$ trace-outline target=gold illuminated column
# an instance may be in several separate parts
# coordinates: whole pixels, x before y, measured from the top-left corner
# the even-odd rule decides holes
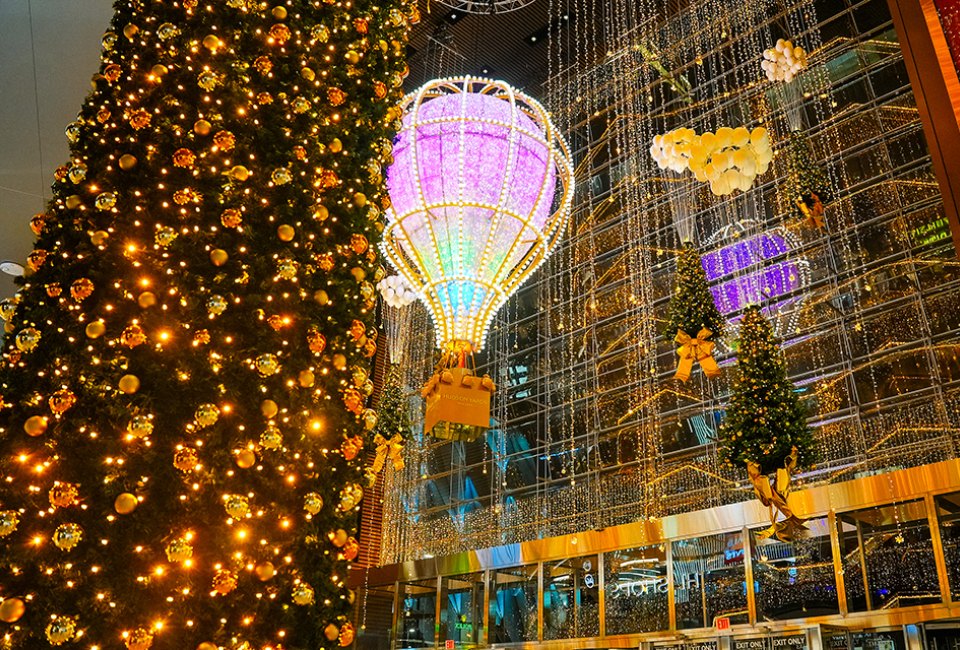
[[[955,247],[960,251],[960,82],[937,11],[934,0],[887,0],[903,51],[904,58],[929,146],[933,165],[943,197],[945,214],[949,222]]]

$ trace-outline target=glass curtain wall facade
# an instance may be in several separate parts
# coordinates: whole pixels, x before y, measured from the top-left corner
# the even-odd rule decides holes
[[[788,542],[763,536],[765,512],[752,504],[733,504],[715,509],[711,516],[691,513],[593,531],[373,569],[358,599],[396,594],[392,620],[385,609],[366,611],[358,622],[368,630],[395,629],[391,639],[375,633],[361,640],[369,649],[462,648],[499,646],[530,647],[642,647],[647,648],[753,650],[828,648],[850,650],[876,645],[891,650],[890,642],[905,650],[909,632],[926,635],[926,646],[910,644],[912,650],[947,648],[960,639],[960,580],[957,523],[960,519],[960,461],[955,460],[806,490],[795,495],[808,515],[805,535]],[[425,633],[435,628],[441,637]]]
[[[577,161],[578,191],[573,220],[561,248],[501,312],[480,363],[498,382],[492,430],[475,443],[450,443],[415,434],[406,446],[407,470],[385,478],[383,563],[439,556],[695,511],[750,499],[744,469],[719,466],[714,440],[733,374],[735,335],[717,349],[723,376],[707,382],[698,370],[686,385],[675,381],[676,348],[660,326],[671,293],[680,232],[692,229],[722,309],[733,324],[748,302],[759,302],[773,319],[820,445],[822,459],[815,470],[799,477],[799,485],[819,485],[955,458],[960,440],[960,271],[916,105],[886,0],[733,3],[696,0],[663,22],[639,22],[620,32],[613,16],[605,27],[618,46],[594,67],[559,72],[546,103],[566,130]],[[660,173],[647,152],[652,136],[683,125],[701,131],[740,125],[769,127],[778,153],[772,167],[747,194],[719,200],[698,184]],[[608,557],[589,572],[576,563],[547,568],[539,597],[522,590],[531,579],[522,575],[488,586],[490,599],[504,599],[502,621],[489,632],[511,640],[529,633],[530,622],[508,612],[515,601],[563,603],[565,616],[541,624],[558,635],[599,625],[590,609],[600,578],[618,565],[657,584],[664,548],[624,550],[622,561]],[[796,608],[833,612],[837,596],[821,580],[830,540],[820,520],[815,536],[794,553],[789,580],[778,567],[777,544],[748,545],[757,557],[768,557],[754,577],[768,588],[756,605],[772,618],[792,615]],[[723,585],[744,582],[737,566],[714,562],[713,554],[743,541],[712,538],[671,548],[673,567],[689,562],[702,582],[675,585],[677,627],[703,625],[720,611],[744,611],[746,594],[716,597]],[[822,229],[795,218],[784,192],[784,146],[796,124],[812,145],[811,159],[826,173],[830,190]],[[812,63],[793,94],[761,77],[760,52],[788,36],[810,51]],[[396,341],[411,392],[432,372],[432,336],[411,335]],[[655,621],[667,616],[660,587],[623,587]],[[886,533],[870,520],[843,520],[843,553],[854,553],[859,537]],[[423,333],[430,328],[425,313],[415,305],[390,328]],[[901,533],[917,550],[908,561],[923,564],[929,531],[918,525]],[[606,625],[616,630],[634,619],[608,606]],[[784,580],[810,586],[777,596]],[[911,597],[921,602],[929,588],[919,584]],[[636,2],[641,13],[656,0]],[[904,525],[913,512],[902,503]]]

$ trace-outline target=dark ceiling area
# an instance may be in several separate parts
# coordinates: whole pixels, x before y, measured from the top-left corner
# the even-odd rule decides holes
[[[504,13],[484,14],[468,13],[434,2],[421,4],[422,21],[414,27],[408,51],[411,73],[405,86],[408,91],[436,77],[468,74],[502,79],[519,88],[535,94],[537,89],[546,79],[551,66],[548,56],[548,42],[553,38],[569,38],[576,18],[574,2],[570,0],[536,0],[524,8]],[[554,58],[553,67],[558,65],[556,47],[550,49],[549,56]]]

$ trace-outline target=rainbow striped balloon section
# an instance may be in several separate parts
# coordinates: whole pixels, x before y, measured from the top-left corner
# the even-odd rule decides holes
[[[472,350],[481,350],[490,321],[506,300],[552,251],[568,221],[573,192],[572,169],[567,146],[540,104],[504,83],[480,78],[463,77],[431,81],[404,99],[404,119],[393,150],[394,161],[387,172],[387,184],[392,204],[382,246],[385,255],[417,292],[434,318],[438,346],[445,350],[465,342]]]
[[[796,237],[784,228],[775,228],[760,234],[745,238],[703,255],[703,264],[716,305],[723,315],[733,317],[750,305],[761,305],[766,313],[782,312],[786,308],[797,305],[803,298],[795,293],[809,284],[809,262],[805,259],[788,255],[797,249]]]

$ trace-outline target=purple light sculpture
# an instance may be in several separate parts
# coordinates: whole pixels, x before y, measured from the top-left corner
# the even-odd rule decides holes
[[[776,311],[799,302],[800,298],[783,298],[809,283],[809,270],[807,261],[803,259],[781,259],[777,261],[769,261],[784,256],[796,247],[789,232],[777,227],[764,233],[741,240],[704,255],[702,261],[717,308],[728,317],[753,304],[765,305],[764,312]]]
[[[566,224],[572,199],[572,168],[567,147],[540,104],[502,82],[466,77],[431,81],[405,99],[403,125],[393,149],[394,162],[388,170],[387,182],[392,204],[382,246],[385,255],[423,299],[435,322],[438,346],[445,350],[480,350],[487,330],[496,311],[553,249]]]

